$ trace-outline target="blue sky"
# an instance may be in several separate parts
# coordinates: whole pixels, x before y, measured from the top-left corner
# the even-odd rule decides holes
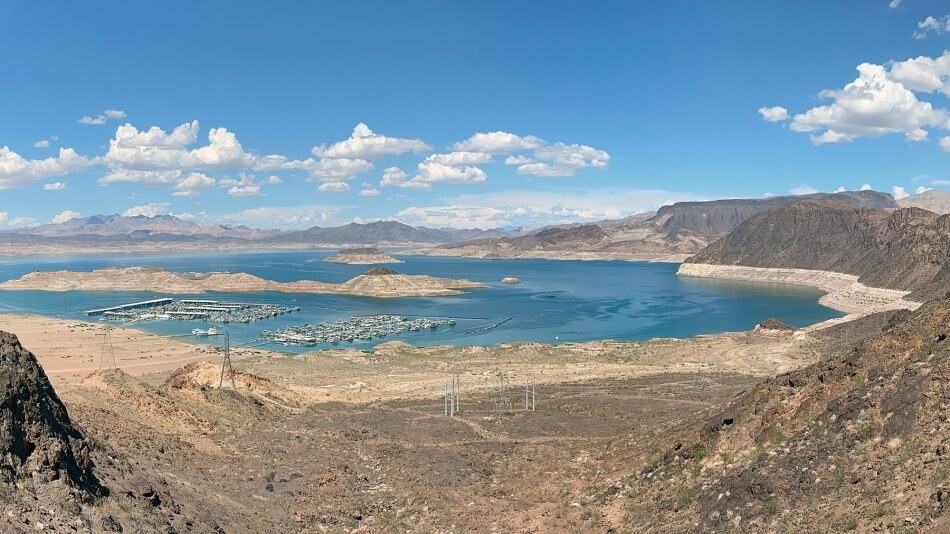
[[[290,228],[395,218],[411,224],[465,227],[526,226],[624,216],[678,200],[723,198],[862,187],[910,193],[920,187],[947,188],[950,134],[948,123],[950,7],[942,2],[913,0],[668,2],[272,2],[266,6],[243,2],[35,2],[0,0],[0,49],[4,50],[0,103],[0,228],[102,213],[179,214],[195,221]]]

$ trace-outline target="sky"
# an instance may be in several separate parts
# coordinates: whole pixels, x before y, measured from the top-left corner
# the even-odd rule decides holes
[[[175,215],[203,224],[218,223],[289,229],[391,219],[431,227],[526,227],[624,217],[677,201],[776,195],[869,188],[901,196],[932,188],[950,190],[950,4],[925,0],[584,2],[550,1],[207,2],[0,1],[0,229],[63,221],[92,214]]]

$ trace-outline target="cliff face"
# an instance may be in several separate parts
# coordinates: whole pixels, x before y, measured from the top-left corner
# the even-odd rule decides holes
[[[857,275],[862,283],[871,286],[912,291],[938,283],[939,274],[950,259],[950,216],[942,216],[917,208],[904,208],[891,213],[824,201],[805,201],[793,205],[776,207],[745,222],[729,235],[714,243],[688,261],[692,263],[828,270]],[[939,291],[938,287],[930,287],[929,292]]]
[[[59,481],[76,490],[84,497],[98,496],[104,491],[93,474],[89,444],[83,435],[71,422],[65,407],[56,394],[34,355],[21,346],[16,336],[0,331],[0,421],[0,478],[9,485],[26,478],[38,483]]]

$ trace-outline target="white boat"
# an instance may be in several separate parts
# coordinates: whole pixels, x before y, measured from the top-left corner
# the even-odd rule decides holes
[[[206,337],[210,336],[221,335],[216,327],[212,327],[206,330],[198,329],[192,329],[192,335],[200,337]]]

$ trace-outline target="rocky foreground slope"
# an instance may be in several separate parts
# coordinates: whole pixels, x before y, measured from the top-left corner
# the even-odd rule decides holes
[[[805,201],[793,205],[776,207],[745,222],[730,234],[689,259],[687,263],[775,268],[816,269],[858,275],[861,283],[869,286],[910,291],[909,299],[919,301],[943,295],[950,286],[950,271],[946,267],[950,262],[950,216],[942,216],[917,208],[905,208],[892,212],[860,208],[840,203],[821,201]]]
[[[820,362],[764,382],[723,407],[690,418],[668,430],[658,431],[638,447],[646,451],[641,467],[582,500],[599,508],[616,532],[950,532],[950,336],[950,299],[928,303],[915,312],[899,312],[878,333]],[[613,461],[622,464],[625,452],[617,452]]]
[[[15,335],[0,331],[0,508],[6,513],[0,514],[0,532],[171,532],[191,526],[209,530],[215,525],[182,518],[178,506],[164,493],[155,489],[147,478],[141,476],[114,451],[87,437],[73,422],[33,354],[23,348]]]

